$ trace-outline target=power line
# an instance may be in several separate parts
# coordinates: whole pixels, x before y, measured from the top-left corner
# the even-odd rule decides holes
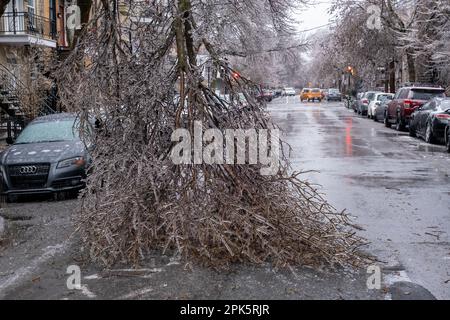
[[[331,22],[333,23],[330,23],[323,25],[308,29],[297,31],[298,33],[302,33],[312,31],[326,27],[333,25],[335,23]]]

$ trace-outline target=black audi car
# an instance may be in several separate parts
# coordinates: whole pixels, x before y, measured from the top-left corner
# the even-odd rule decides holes
[[[441,142],[441,143],[445,142],[445,131],[450,119],[450,98],[434,98],[419,108],[412,114],[409,127],[410,135],[422,137],[427,143]]]
[[[15,196],[27,194],[38,194],[49,193],[60,194],[61,192],[76,191],[84,187],[84,181],[86,174],[86,170],[90,162],[90,158],[86,147],[79,137],[78,122],[76,116],[72,114],[62,113],[37,118],[33,121],[23,130],[14,143],[0,154],[0,176],[2,189],[1,194],[9,200]]]

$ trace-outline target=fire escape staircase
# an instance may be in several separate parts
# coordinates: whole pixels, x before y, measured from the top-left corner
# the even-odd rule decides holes
[[[8,68],[1,64],[0,65],[0,140],[7,138],[16,138],[21,131],[32,119],[22,108],[20,100],[20,96],[29,93],[28,89]],[[57,98],[53,93],[49,93],[47,97],[42,100],[40,107],[38,111],[38,116],[56,113],[56,104]]]

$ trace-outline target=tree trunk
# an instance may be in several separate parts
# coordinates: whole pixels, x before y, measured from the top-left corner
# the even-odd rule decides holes
[[[393,60],[389,65],[389,79],[390,93],[396,93],[396,86],[395,69],[395,60]]]
[[[408,73],[409,82],[415,82],[416,80],[416,74],[415,59],[413,49],[407,49],[406,52],[407,61]]]
[[[389,89],[390,70],[389,64],[386,64],[385,67],[385,74],[384,83],[385,91],[386,93],[390,92]]]

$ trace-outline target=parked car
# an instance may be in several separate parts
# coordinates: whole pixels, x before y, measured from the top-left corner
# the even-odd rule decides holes
[[[322,91],[318,88],[304,88],[301,93],[300,96],[300,100],[303,102],[305,100],[309,102],[312,101],[313,103],[316,99],[317,100],[320,102],[321,102],[323,98]]]
[[[353,99],[351,105],[351,109],[356,113],[358,109],[358,104],[360,100],[361,100],[365,93],[366,92],[362,92],[357,94],[355,99]]]
[[[296,94],[296,90],[294,88],[288,87],[286,88],[284,88],[284,96],[295,96]]]
[[[411,116],[409,129],[410,135],[414,137],[417,136],[423,138],[428,143],[433,143],[438,142],[442,143],[446,142],[445,131],[448,125],[448,121],[450,120],[450,98],[434,98],[417,109]]]
[[[447,126],[446,127],[445,134],[445,138],[446,142],[445,140],[447,151],[449,154],[450,152],[450,121],[449,119]]]
[[[387,98],[389,98],[389,100],[392,100],[394,96],[394,94],[388,93],[378,92],[380,93],[376,93],[374,99],[371,101],[370,102],[368,106],[368,112],[367,114],[368,118],[373,119],[375,119],[374,114],[375,116],[375,109],[377,105],[378,105]]]
[[[77,191],[84,187],[84,180],[86,176],[86,171],[91,161],[85,143],[80,140],[77,126],[78,122],[76,116],[72,114],[62,113],[37,118],[25,127],[14,143],[10,140],[8,142],[13,144],[0,154],[0,163],[1,194],[9,200],[19,195],[28,194],[54,194]]]
[[[356,112],[361,115],[363,116],[367,115],[368,111],[368,107],[371,102],[375,100],[376,94],[380,93],[379,92],[373,91],[368,91],[363,95],[361,99],[358,100],[357,104],[357,108]]]
[[[274,98],[277,98],[282,96],[283,94],[283,90],[281,89],[278,89],[274,90]]]
[[[372,117],[375,122],[382,121],[385,119],[385,115],[387,111],[387,107],[389,102],[394,98],[394,94],[391,94],[387,95],[382,95],[380,101],[376,101],[375,104],[375,109],[373,113],[373,117]]]
[[[273,99],[273,95],[272,91],[264,89],[259,92],[259,93],[256,97],[257,100],[262,101],[271,102]]]
[[[328,89],[326,93],[326,100],[329,101],[342,101],[342,95],[339,89]]]
[[[403,131],[409,124],[411,114],[418,108],[425,104],[426,102],[435,97],[445,97],[445,88],[421,85],[422,86],[411,86],[400,88],[392,101],[389,103],[386,115],[385,122],[386,127],[390,127],[394,123],[396,128],[399,131]]]

